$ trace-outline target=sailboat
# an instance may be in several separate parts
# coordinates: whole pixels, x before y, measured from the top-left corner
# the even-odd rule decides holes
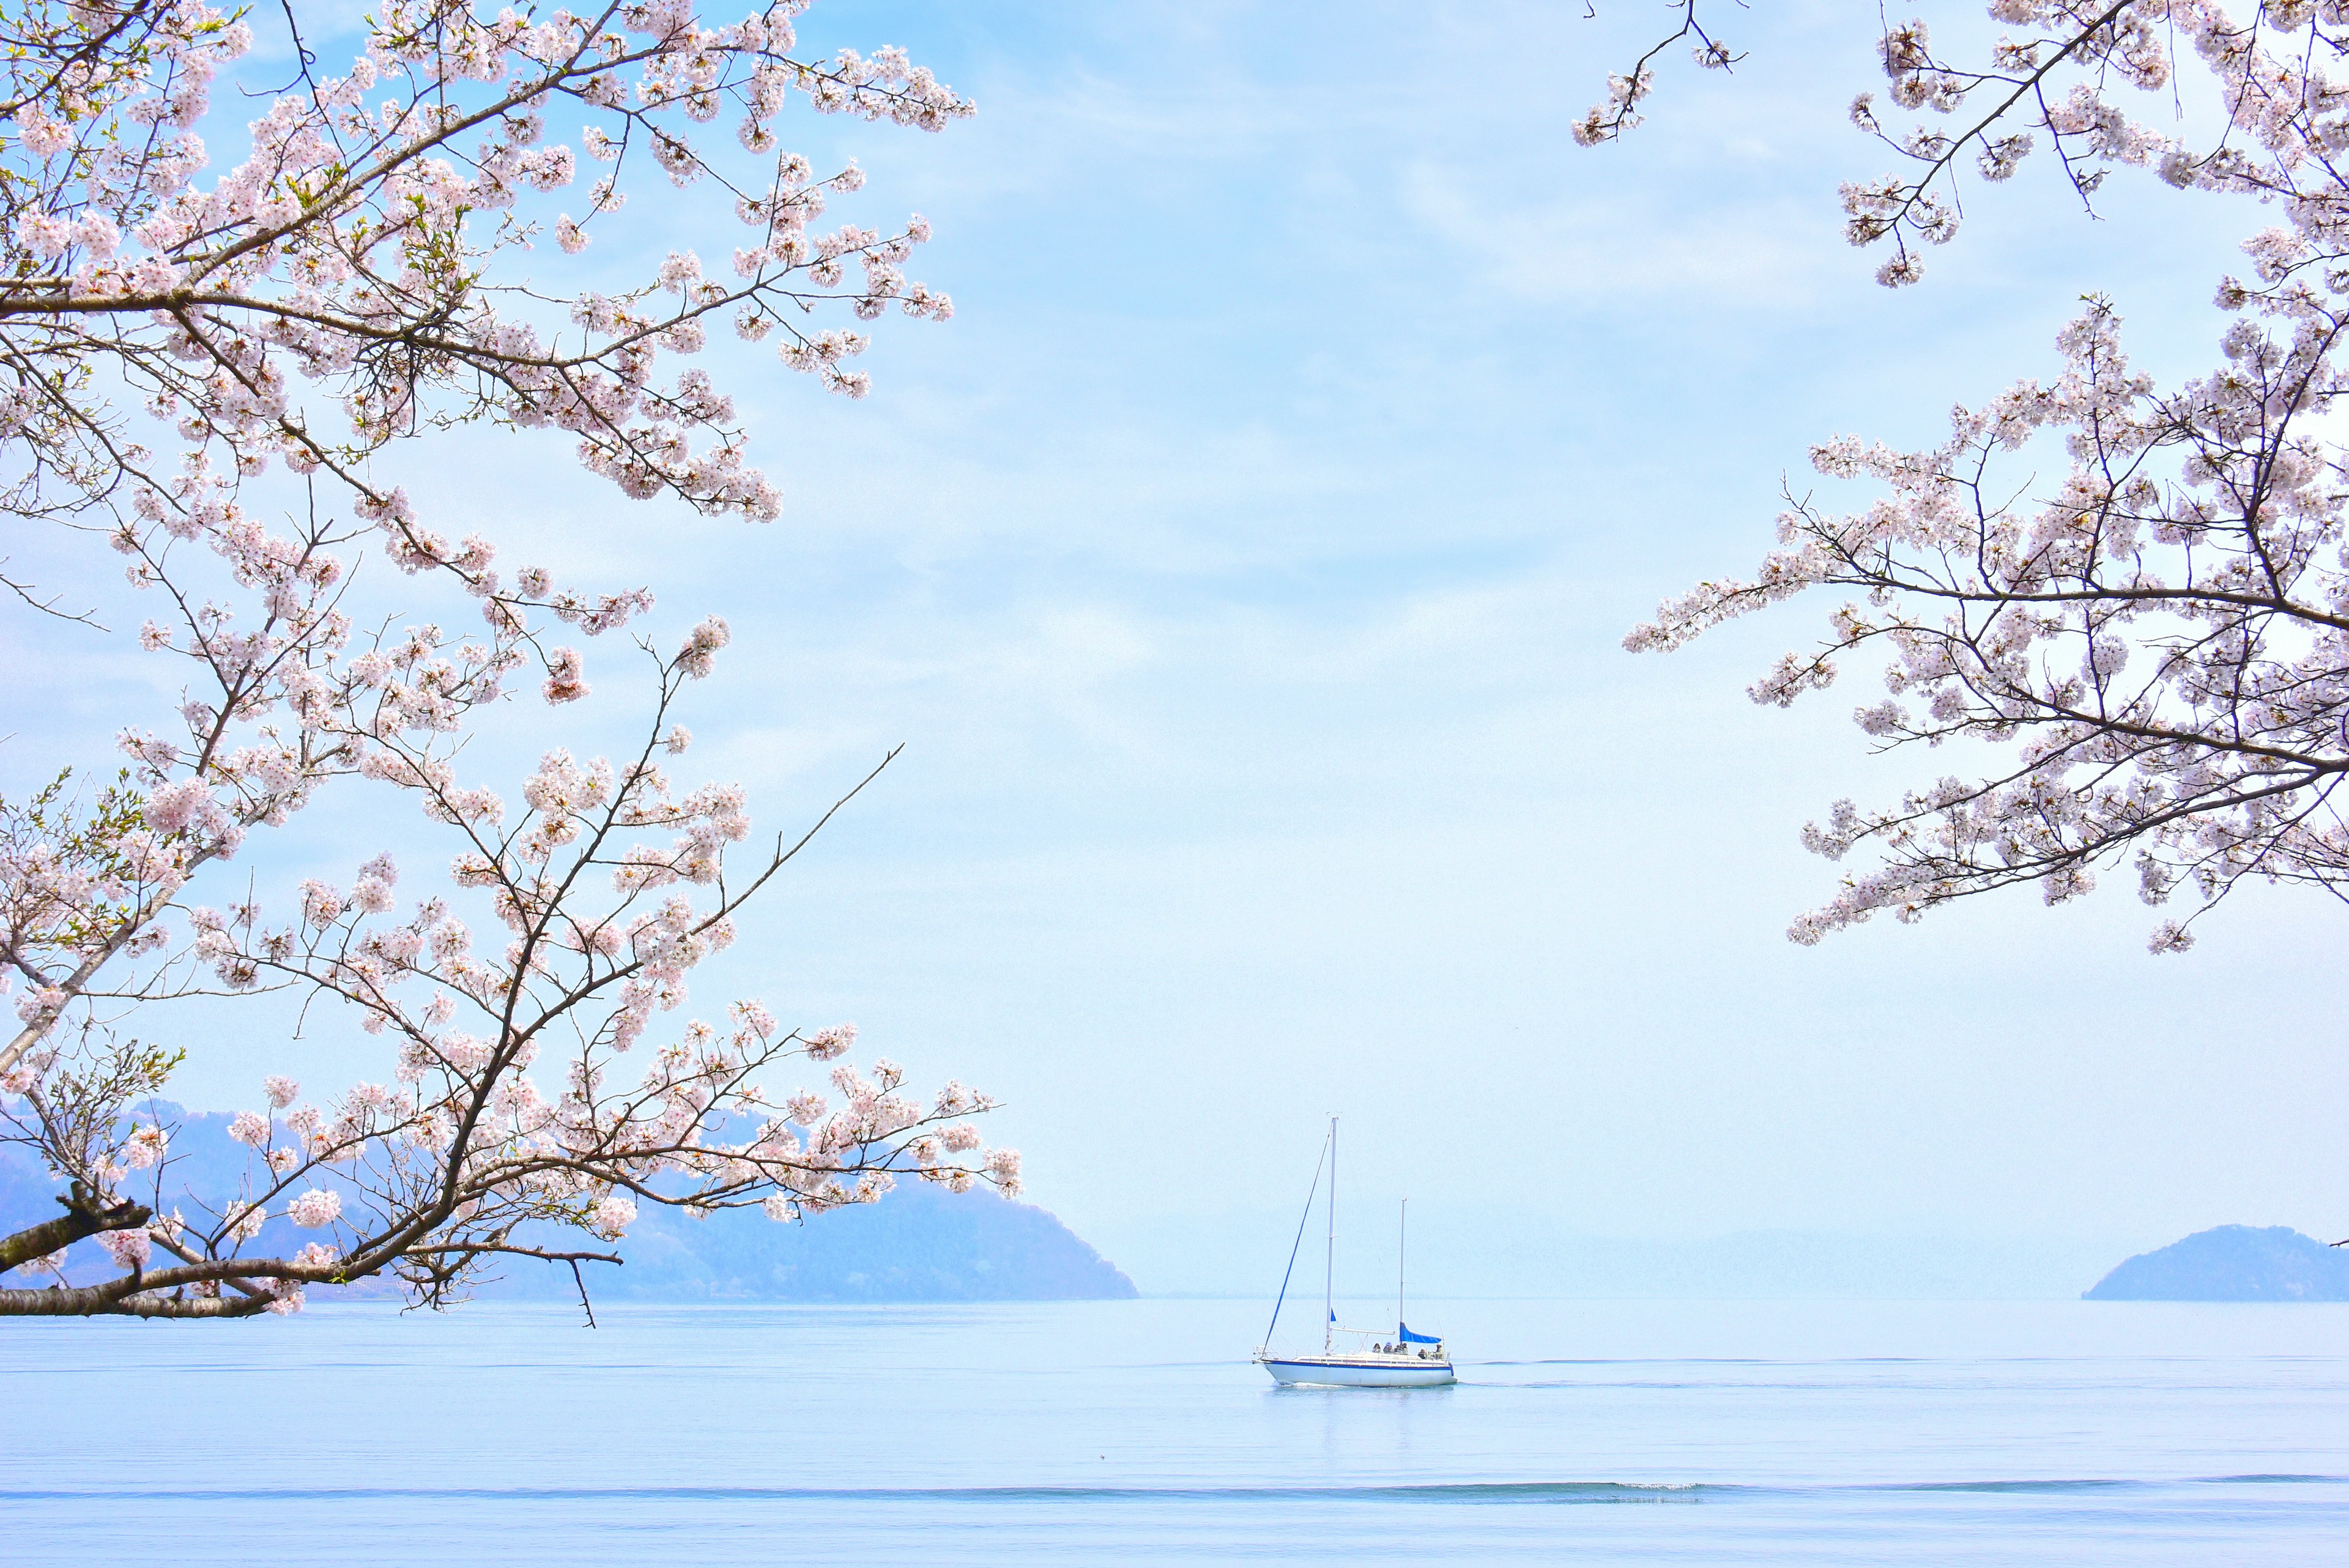
[[[1334,1311],[1334,1272],[1336,1179],[1338,1119],[1333,1116],[1266,1337],[1253,1357],[1279,1384],[1379,1387],[1413,1387],[1449,1385],[1455,1376],[1441,1336],[1415,1333],[1408,1328],[1403,1307],[1403,1262],[1408,1199],[1403,1199],[1398,1231],[1398,1327],[1391,1340],[1381,1331],[1339,1327]],[[1277,1354],[1269,1347],[1325,1164],[1329,1171],[1328,1231],[1325,1256],[1324,1344],[1319,1354]]]

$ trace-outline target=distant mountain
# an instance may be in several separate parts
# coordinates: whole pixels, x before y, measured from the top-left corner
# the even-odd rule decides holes
[[[586,1266],[589,1289],[599,1298],[619,1300],[858,1302],[1121,1299],[1138,1293],[1130,1279],[1048,1211],[978,1191],[957,1195],[929,1184],[907,1180],[876,1204],[838,1210],[799,1224],[775,1224],[755,1210],[730,1211],[702,1222],[647,1203],[617,1251],[626,1263]],[[184,1113],[168,1105],[158,1107],[177,1124],[162,1207],[196,1212],[184,1191],[233,1192],[249,1151],[226,1138],[227,1115]],[[57,1184],[21,1147],[0,1145],[0,1235],[58,1216]],[[485,1298],[532,1298],[574,1293],[568,1268],[512,1258],[477,1293]],[[323,1233],[299,1231],[279,1218],[252,1245],[256,1253],[285,1255]],[[78,1283],[110,1273],[93,1240],[76,1245],[67,1274]],[[11,1287],[40,1282],[19,1272],[5,1278]],[[356,1293],[385,1293],[371,1281]],[[564,1244],[577,1248],[584,1239],[573,1232]]]
[[[2287,1227],[2257,1228],[2230,1224],[2197,1233],[2168,1246],[2127,1259],[2082,1296],[2086,1300],[2247,1302],[2253,1301],[2349,1302],[2349,1249],[2334,1249]]]
[[[1048,1211],[978,1190],[957,1196],[932,1184],[906,1181],[875,1204],[836,1210],[799,1224],[776,1224],[756,1210],[727,1211],[702,1221],[647,1204],[619,1247],[625,1267],[591,1266],[587,1282],[596,1297],[615,1300],[850,1302],[866,1303],[1123,1299],[1138,1294],[1132,1281]],[[568,1269],[515,1259],[502,1286],[484,1288],[482,1296],[574,1294]]]

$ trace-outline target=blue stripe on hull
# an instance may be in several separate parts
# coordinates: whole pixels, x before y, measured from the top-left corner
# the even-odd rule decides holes
[[[1448,1362],[1414,1366],[1394,1362],[1268,1359],[1261,1363],[1275,1380],[1285,1385],[1306,1384],[1322,1386],[1377,1387],[1411,1387],[1444,1386],[1454,1381],[1454,1369]]]

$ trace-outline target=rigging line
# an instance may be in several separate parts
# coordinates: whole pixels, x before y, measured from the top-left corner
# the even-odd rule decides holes
[[[1399,1334],[1402,1329],[1405,1316],[1404,1304],[1404,1262],[1407,1236],[1407,1211],[1408,1197],[1402,1199],[1399,1218],[1398,1248],[1398,1314]]]
[[[1313,1199],[1318,1194],[1319,1179],[1329,1155],[1329,1144],[1326,1137],[1324,1147],[1318,1158],[1313,1180],[1299,1224],[1271,1321],[1268,1324],[1266,1341],[1268,1346],[1278,1322],[1278,1317],[1285,1299],[1286,1289],[1292,1274],[1295,1262],[1300,1249],[1303,1231],[1309,1219]]]

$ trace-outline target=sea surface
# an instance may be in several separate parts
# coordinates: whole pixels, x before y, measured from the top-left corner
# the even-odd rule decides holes
[[[440,1316],[350,1304],[239,1324],[0,1322],[0,1557],[12,1564],[325,1563],[446,1565],[1134,1563],[1222,1561],[1889,1564],[2334,1564],[2349,1562],[2349,1306],[2075,1303],[1415,1302],[1413,1325],[1448,1334],[1462,1382],[1440,1391],[1278,1390],[1246,1357],[1265,1327],[1254,1303],[1154,1301],[947,1307],[607,1307],[591,1331],[574,1309],[481,1304]],[[1340,1316],[1380,1325],[1392,1310],[1364,1303]]]

